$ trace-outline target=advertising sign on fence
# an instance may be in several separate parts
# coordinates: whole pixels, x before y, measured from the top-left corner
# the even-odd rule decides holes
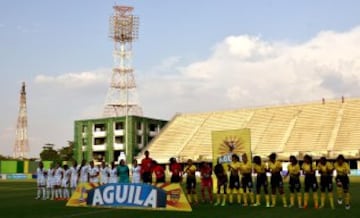
[[[192,211],[191,207],[188,202],[184,193],[179,184],[175,184],[165,183],[154,186],[146,184],[117,183],[113,183],[100,186],[94,183],[81,183],[77,188],[75,192],[67,203],[67,206],[82,207],[130,208],[137,209],[169,210],[182,211]]]

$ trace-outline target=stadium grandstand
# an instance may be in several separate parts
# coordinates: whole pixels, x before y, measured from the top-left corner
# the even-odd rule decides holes
[[[266,158],[272,152],[276,152],[282,160],[288,159],[289,155],[295,155],[301,159],[305,154],[309,154],[316,158],[323,156],[333,159],[340,153],[351,159],[359,159],[360,155],[360,99],[336,100],[289,105],[254,108],[201,113],[178,114],[164,127],[159,135],[151,141],[143,151],[149,150],[152,158],[161,163],[167,163],[170,157],[177,157],[181,162],[185,162],[188,158],[198,161],[212,161],[212,146],[211,131],[227,130],[247,128],[251,129],[251,149],[253,155],[259,155]],[[139,158],[143,153],[139,153]]]

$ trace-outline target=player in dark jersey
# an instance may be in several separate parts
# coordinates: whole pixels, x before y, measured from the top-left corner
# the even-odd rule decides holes
[[[214,205],[216,206],[220,204],[221,201],[221,206],[225,206],[226,205],[226,201],[227,187],[228,179],[224,168],[222,164],[221,164],[218,159],[218,162],[216,166],[214,168],[214,172],[216,176],[217,180],[217,200]],[[223,191],[221,194],[221,189],[223,189]]]

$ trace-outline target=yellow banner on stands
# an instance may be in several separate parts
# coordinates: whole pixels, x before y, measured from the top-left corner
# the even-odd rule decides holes
[[[192,209],[179,183],[165,183],[154,186],[148,184],[136,183],[112,183],[100,186],[95,183],[83,183],[78,185],[76,190],[67,203],[66,206],[81,207],[96,207],[113,208],[142,209],[163,210],[184,211],[191,212]]]
[[[218,159],[220,163],[224,163],[226,164],[231,162],[231,157],[233,154],[237,154],[241,160],[242,154],[246,153],[249,161],[251,162],[251,138],[250,129],[246,128],[246,129],[233,130],[217,131],[213,131],[212,134],[213,156],[213,160],[214,166],[216,166]]]
[[[249,163],[252,161],[251,148],[251,136],[250,129],[246,128],[244,129],[233,130],[217,131],[213,131],[212,134],[213,158],[213,164],[214,168],[220,162],[223,166],[225,171],[228,172],[228,166],[232,159],[232,155],[234,154],[238,155],[241,161],[241,157],[245,152],[247,155]],[[215,192],[217,182],[215,178],[214,185],[214,190]]]

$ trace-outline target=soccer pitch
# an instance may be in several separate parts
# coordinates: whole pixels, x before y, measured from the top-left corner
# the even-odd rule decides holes
[[[320,218],[324,217],[329,218],[352,218],[356,218],[360,217],[360,179],[351,178],[351,184],[350,188],[351,194],[351,210],[345,210],[343,205],[337,205],[335,211],[328,207],[321,209],[316,209],[310,208],[306,209],[290,208],[283,208],[280,199],[276,208],[267,208],[263,206],[255,207],[242,207],[238,205],[215,206],[208,204],[200,204],[193,207],[193,212],[180,212],[158,211],[140,210],[118,209],[108,209],[65,207],[66,201],[35,200],[36,190],[36,185],[35,181],[0,181],[0,217],[46,217],[50,218],[71,217],[104,217],[147,218],[178,218],[187,217],[202,218],[200,217],[209,218],[213,217],[222,218],[249,217],[253,218],[257,217],[266,218]]]

